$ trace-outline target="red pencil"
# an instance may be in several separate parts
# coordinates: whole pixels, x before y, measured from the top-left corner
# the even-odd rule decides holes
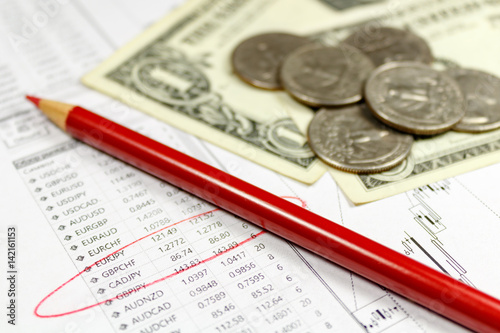
[[[500,332],[500,301],[439,272],[322,217],[248,183],[102,117],[80,107],[53,101],[26,96],[37,106],[57,125],[74,137],[104,152],[155,176],[245,219],[292,242],[410,299],[448,318],[473,330],[483,332]]]

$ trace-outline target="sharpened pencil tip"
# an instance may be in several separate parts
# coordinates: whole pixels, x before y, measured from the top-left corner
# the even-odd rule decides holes
[[[42,99],[33,96],[27,95],[26,94],[26,99],[27,99],[33,103],[38,107],[41,100]]]

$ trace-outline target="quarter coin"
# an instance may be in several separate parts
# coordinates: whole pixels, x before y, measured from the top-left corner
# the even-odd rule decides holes
[[[500,128],[500,79],[493,75],[477,70],[456,68],[447,70],[446,73],[452,77],[459,85],[466,102],[466,112],[464,118],[452,128],[453,130],[473,133],[489,131]]]
[[[346,38],[343,42],[356,48],[367,54],[376,66],[395,61],[417,61],[427,64],[431,64],[433,60],[432,52],[425,40],[413,33],[408,31],[389,27],[378,27],[365,25]]]
[[[416,62],[395,62],[385,64],[377,68],[368,79],[365,86],[365,99],[372,112],[378,119],[392,127],[402,131],[414,134],[428,135],[441,133],[451,128],[465,116],[465,106],[464,99],[459,86],[454,80],[443,72],[435,70],[426,65]]]
[[[281,70],[281,81],[286,91],[302,103],[314,106],[339,106],[357,102],[362,99],[362,87],[364,82],[374,68],[371,60],[357,49],[347,45],[341,45],[334,47],[328,47],[316,44],[304,46],[290,54],[284,61]]]
[[[413,142],[413,136],[398,132],[386,126],[375,119],[364,104],[348,106],[338,109],[321,108],[315,115],[308,128],[308,141],[311,148],[316,155],[327,164],[344,171],[356,173],[373,173],[385,171],[400,164],[409,153]]]
[[[234,73],[247,83],[256,87],[271,90],[277,90],[282,89],[279,77],[279,69],[284,58],[294,50],[311,42],[308,38],[285,33],[267,33],[254,36],[245,40],[238,45],[233,52],[232,57],[232,64]]]

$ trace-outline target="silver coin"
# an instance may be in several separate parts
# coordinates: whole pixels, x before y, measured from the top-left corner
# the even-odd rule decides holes
[[[368,79],[365,86],[365,100],[376,117],[383,122],[399,130],[415,134],[429,135],[443,132],[451,128],[462,119],[465,114],[465,106],[464,99],[459,86],[454,80],[443,72],[435,70],[426,65],[415,62],[396,62],[383,65],[377,68]]]
[[[298,100],[306,104],[314,106],[336,106],[354,103],[362,99],[362,86],[364,82],[374,68],[369,58],[358,50],[348,45],[343,45],[336,47],[327,47],[320,45],[308,45],[296,50],[285,59],[281,68],[281,81],[286,91]]]
[[[409,153],[413,142],[413,136],[395,131],[379,122],[373,117],[365,105],[354,105],[336,109],[321,108],[315,115],[308,128],[308,141],[311,148],[316,155],[326,163],[341,170],[356,173],[373,173],[385,171],[400,164]]]
[[[411,32],[399,29],[387,27],[378,27],[367,25],[362,27],[346,38],[346,39],[342,42],[355,47],[367,54],[376,66],[395,61],[416,61],[428,64],[432,64],[433,58],[432,53],[428,45],[425,40]]]
[[[232,64],[234,72],[238,76],[244,81],[256,87],[271,90],[277,90],[282,89],[279,77],[279,69],[284,58],[294,50],[311,42],[308,38],[284,33],[267,33],[251,37],[238,45],[233,52],[232,57]]]
[[[491,74],[476,70],[455,68],[447,70],[446,73],[452,77],[459,85],[466,102],[466,112],[463,119],[453,127],[453,130],[473,133],[489,131],[500,128],[500,79]]]

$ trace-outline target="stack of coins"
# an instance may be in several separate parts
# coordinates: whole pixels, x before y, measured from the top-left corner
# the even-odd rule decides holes
[[[433,58],[431,51],[425,40],[411,32],[390,27],[365,26],[353,33],[336,46],[324,46],[305,37],[284,33],[269,33],[251,37],[238,45],[232,55],[232,64],[235,74],[254,87],[271,90],[284,89],[296,100],[317,110],[308,128],[308,142],[314,153],[327,164],[341,170],[356,173],[373,173],[385,171],[400,164],[409,154],[413,143],[413,135],[435,135],[450,130],[474,133],[488,131],[500,128],[500,79],[490,74],[476,70],[458,68],[441,71],[432,68]]]

